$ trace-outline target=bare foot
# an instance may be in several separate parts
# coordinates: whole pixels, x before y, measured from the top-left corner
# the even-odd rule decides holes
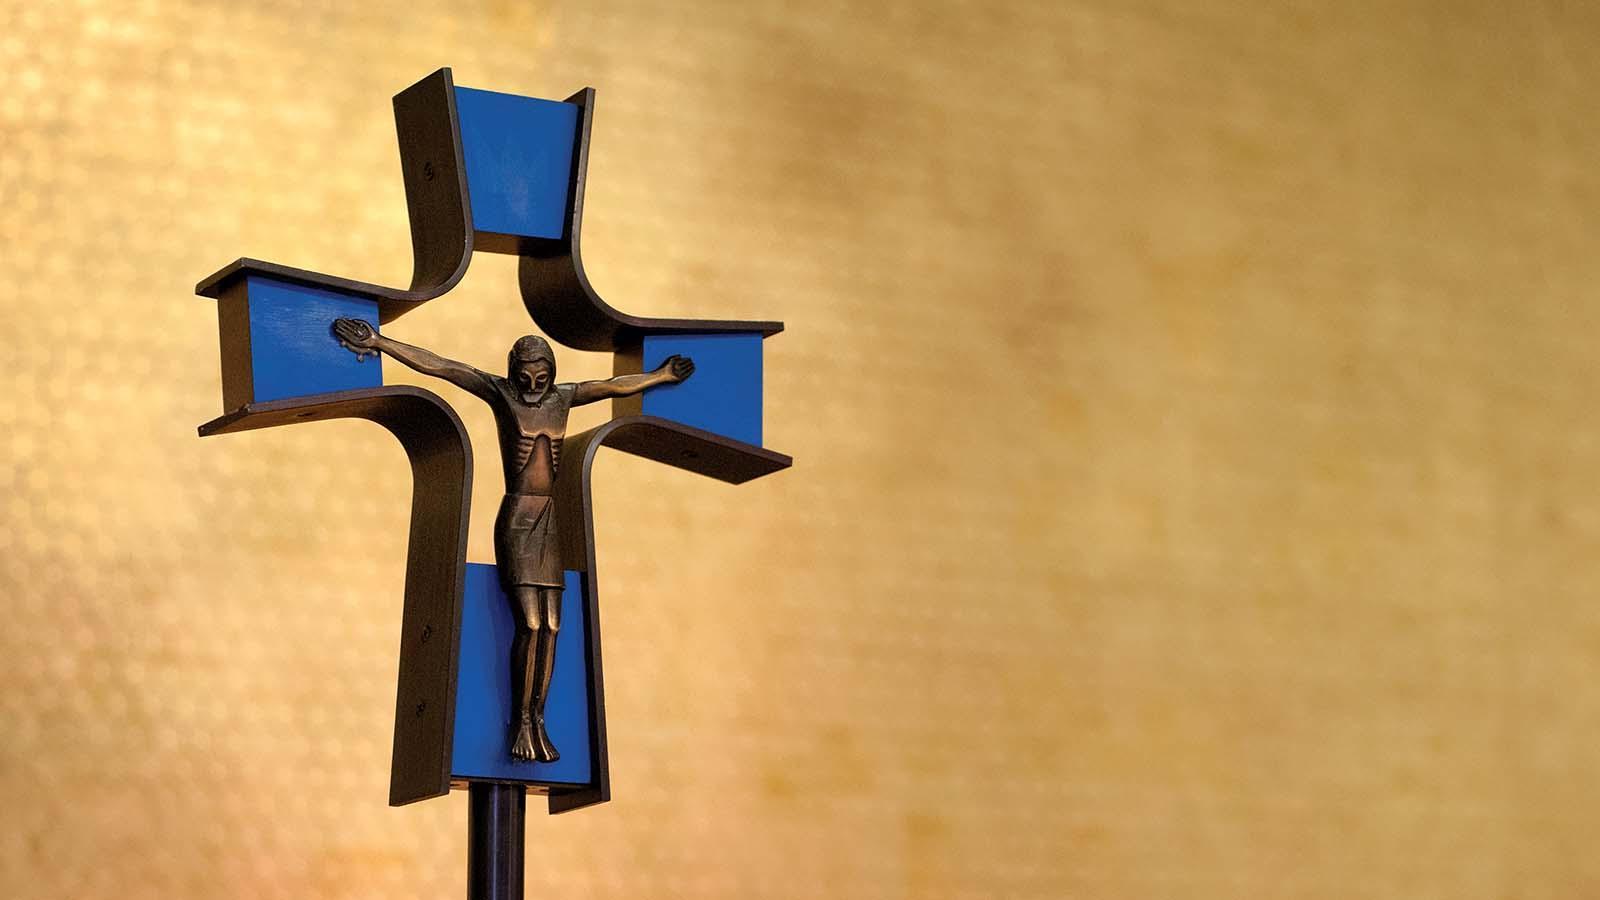
[[[533,761],[538,759],[537,752],[534,741],[532,723],[528,718],[523,718],[518,727],[510,749],[510,755],[515,759],[525,761]]]
[[[559,753],[550,740],[546,731],[543,717],[535,719],[537,742],[537,751],[535,759],[544,762],[553,762],[559,759]]]

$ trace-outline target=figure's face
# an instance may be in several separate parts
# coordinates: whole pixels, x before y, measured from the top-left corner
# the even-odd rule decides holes
[[[514,365],[510,374],[513,384],[523,395],[541,399],[550,387],[554,376],[553,368],[548,361],[538,360],[531,362],[519,361]]]

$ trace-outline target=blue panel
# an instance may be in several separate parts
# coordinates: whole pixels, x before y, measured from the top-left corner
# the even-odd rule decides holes
[[[340,344],[330,331],[333,320],[340,317],[357,317],[377,326],[378,308],[377,302],[316,288],[252,276],[246,284],[249,321],[254,402],[260,402],[328,392],[378,386],[382,384],[382,367],[377,357],[359,358]]]
[[[685,382],[650,389],[642,396],[641,411],[760,446],[762,437],[762,337],[758,332],[699,335],[657,335],[643,338],[642,369],[647,372],[659,367],[669,355],[678,354],[692,358],[696,372]]]
[[[576,142],[579,107],[568,103],[458,87],[456,97],[473,224],[477,231],[519,236],[558,239],[563,236]]]
[[[580,573],[566,571],[562,602],[562,628],[557,638],[556,661],[546,707],[546,728],[561,757],[553,763],[533,763],[513,760],[508,753],[511,719],[510,651],[515,628],[509,603],[499,583],[495,565],[468,564],[465,583],[453,753],[451,769],[454,778],[585,785],[591,781],[591,713],[588,701],[589,670],[586,610]]]

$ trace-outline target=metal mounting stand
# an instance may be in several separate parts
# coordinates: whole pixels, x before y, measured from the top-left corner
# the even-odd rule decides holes
[[[469,784],[468,900],[524,900],[524,875],[526,792],[524,785],[476,782]]]

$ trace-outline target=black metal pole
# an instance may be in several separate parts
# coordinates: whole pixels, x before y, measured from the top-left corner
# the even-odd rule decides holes
[[[469,786],[468,900],[524,900],[524,834],[526,791],[523,785],[473,782]]]

